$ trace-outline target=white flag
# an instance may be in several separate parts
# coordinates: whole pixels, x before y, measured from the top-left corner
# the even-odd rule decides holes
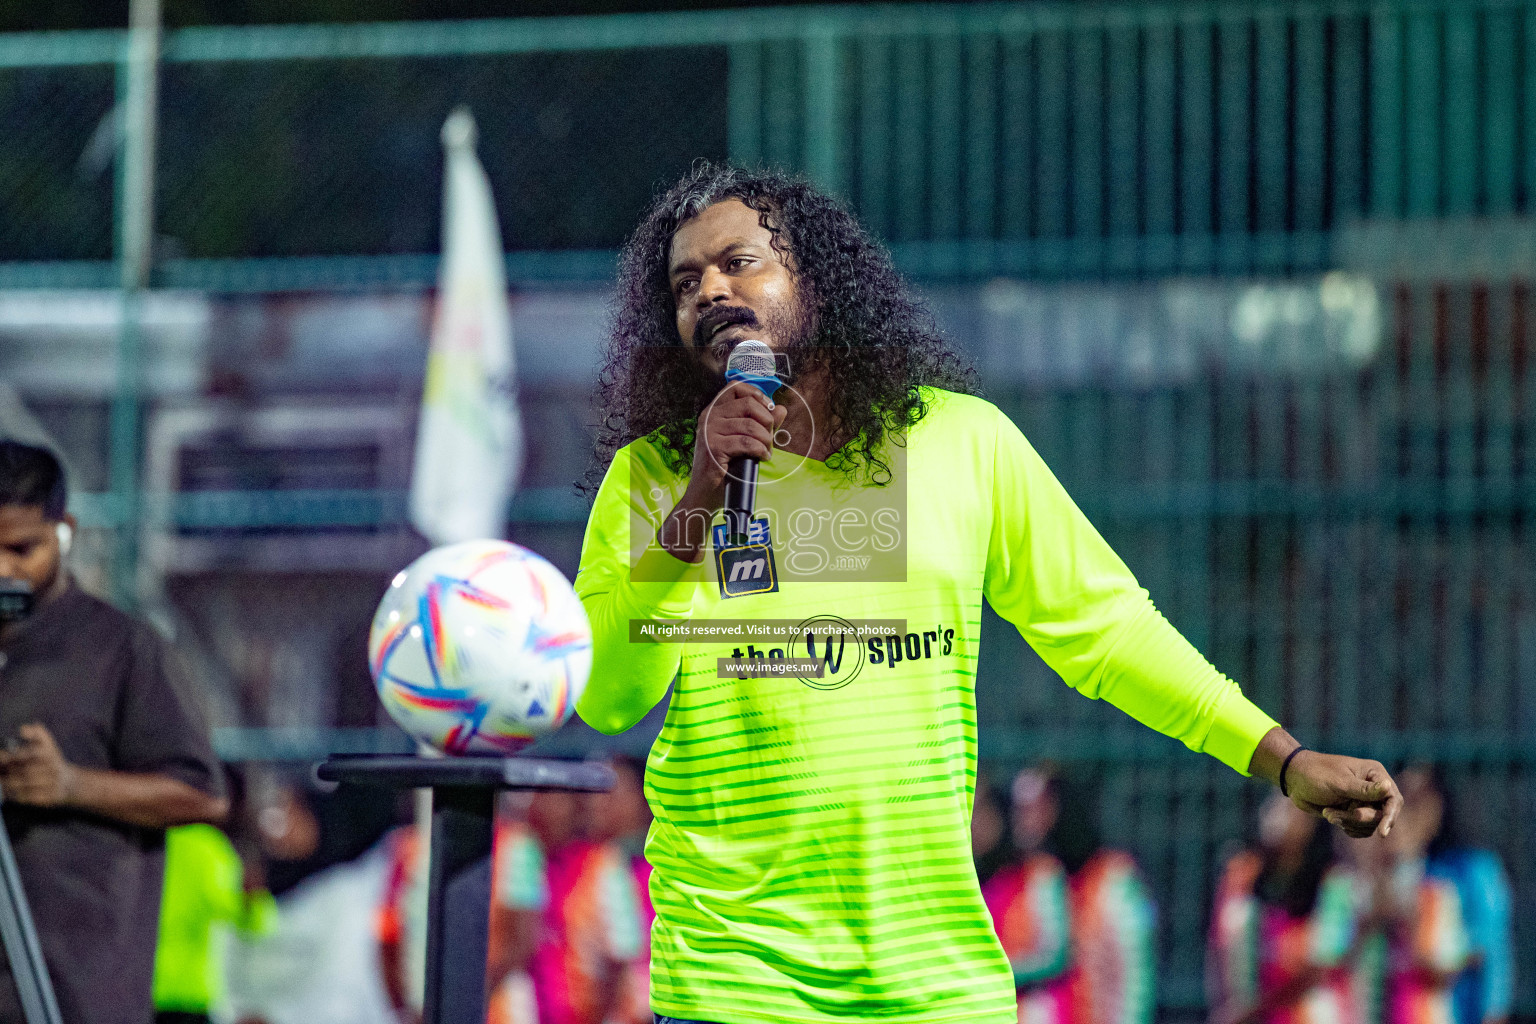
[[[503,536],[507,505],[523,464],[523,440],[515,393],[515,368],[502,245],[489,183],[476,154],[476,128],[471,112],[461,106],[444,123],[442,138],[446,153],[442,257],[411,486],[410,509],[412,523],[434,545]]]

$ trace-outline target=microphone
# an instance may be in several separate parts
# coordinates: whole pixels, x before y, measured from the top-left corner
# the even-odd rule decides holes
[[[24,580],[0,576],[0,623],[13,622],[26,618],[34,610],[34,594],[31,585]]]
[[[723,505],[727,542],[731,545],[748,543],[750,521],[754,510],[759,460],[739,455],[731,459],[728,466]],[[729,354],[725,374],[727,383],[745,381],[755,386],[772,402],[773,395],[783,382],[777,376],[773,351],[763,341],[748,339],[738,343]]]

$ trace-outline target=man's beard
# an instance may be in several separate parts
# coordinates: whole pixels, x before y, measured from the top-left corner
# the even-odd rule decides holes
[[[704,362],[709,347],[684,345],[674,332],[672,344],[639,346],[629,353],[629,365],[622,377],[631,384],[627,416],[639,415],[639,422],[657,424],[672,422],[675,417],[691,420],[719,394],[723,387],[724,354],[718,371]],[[760,330],[785,346],[775,350],[775,363],[781,381],[789,386],[801,381],[821,362],[824,352],[817,343],[818,320],[812,304],[809,314],[781,305],[773,305],[759,316],[746,307],[720,307],[709,311],[699,320],[707,330],[724,316],[729,323],[739,323],[749,331]],[[660,412],[660,419],[652,419],[653,412]]]
[[[747,332],[760,331],[775,339],[778,344],[774,349],[777,372],[783,384],[791,385],[804,373],[814,351],[817,322],[813,305],[801,299],[792,304],[775,304],[764,310],[761,317],[748,307],[736,306],[713,307],[700,318],[695,330],[713,331],[716,327],[741,326]],[[692,350],[701,358],[705,351],[716,354],[722,366],[721,374],[707,373],[702,376],[714,384],[710,396],[719,390],[723,377],[723,367],[728,361],[729,346],[710,345]]]

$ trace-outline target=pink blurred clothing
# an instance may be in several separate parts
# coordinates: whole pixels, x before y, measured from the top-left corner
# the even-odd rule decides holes
[[[1002,946],[1014,971],[1019,1024],[1070,1024],[1072,1011],[1071,938],[1067,873],[1059,860],[1050,854],[1038,853],[1027,857],[1021,864],[1000,869],[981,889]]]
[[[608,996],[617,990],[644,946],[634,876],[624,854],[614,845],[579,841],[545,854],[545,876],[549,900],[540,940],[530,965],[540,1024],[601,1024],[613,1010]]]

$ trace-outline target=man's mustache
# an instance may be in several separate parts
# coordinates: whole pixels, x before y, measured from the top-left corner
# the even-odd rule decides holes
[[[711,344],[713,335],[717,328],[728,326],[742,326],[761,329],[761,325],[754,311],[748,307],[728,306],[718,306],[710,308],[701,314],[695,326],[695,336],[697,343],[707,346]]]

